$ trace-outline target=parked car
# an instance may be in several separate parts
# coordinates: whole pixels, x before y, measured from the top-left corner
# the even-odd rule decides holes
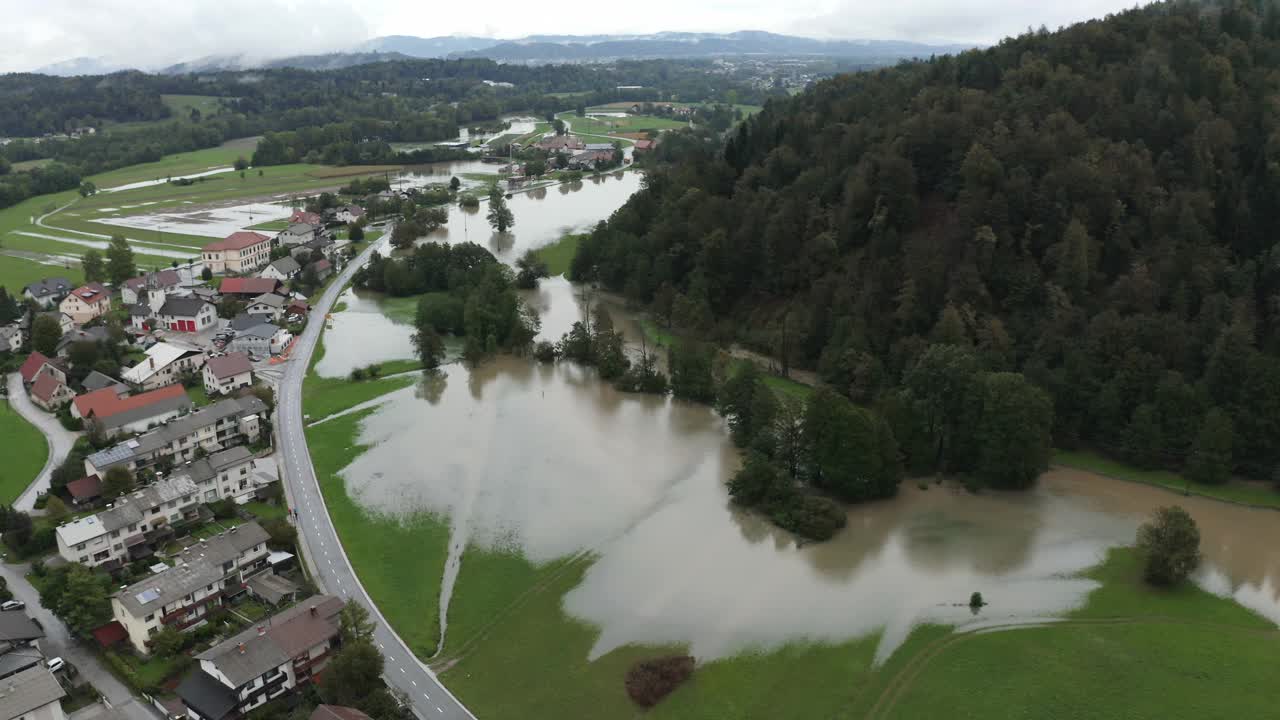
[[[46,665],[51,672],[57,672],[65,667],[66,663],[61,657],[56,657],[49,659],[46,663]]]
[[[25,608],[25,603],[19,600],[9,600],[0,604],[0,611],[8,611],[21,610]]]

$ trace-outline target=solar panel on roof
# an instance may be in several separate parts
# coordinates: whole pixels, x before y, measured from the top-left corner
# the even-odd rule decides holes
[[[144,605],[159,598],[161,593],[154,589],[148,589],[136,594],[136,598],[139,603]]]

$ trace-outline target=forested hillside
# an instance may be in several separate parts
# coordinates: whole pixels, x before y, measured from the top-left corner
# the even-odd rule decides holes
[[[1280,60],[1280,5],[1261,1],[1159,4],[1052,33],[1030,33],[985,50],[832,79],[788,101],[773,101],[726,141],[705,136],[669,137],[650,176],[647,187],[580,246],[572,273],[624,292],[682,331],[744,342],[796,366],[817,368],[825,381],[860,403],[881,403],[915,469],[964,469],[963,454],[942,451],[955,440],[933,426],[910,381],[938,380],[916,362],[932,344],[957,345],[969,352],[932,354],[935,363],[976,361],[983,372],[1020,371],[1053,399],[1053,438],[1060,446],[1093,445],[1148,466],[1185,467],[1195,478],[1221,482],[1227,469],[1270,478],[1280,464]]]

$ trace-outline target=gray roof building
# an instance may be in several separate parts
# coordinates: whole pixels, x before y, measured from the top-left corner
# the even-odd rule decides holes
[[[44,279],[27,285],[23,289],[24,294],[29,294],[37,300],[65,295],[75,287],[66,278],[60,277],[44,278]]]
[[[59,701],[66,693],[48,668],[41,664],[14,674],[0,683],[0,720],[13,720],[37,709]]]
[[[290,276],[300,271],[301,267],[291,256],[285,256],[271,263],[271,267],[281,274],[286,276]]]
[[[14,643],[32,641],[46,636],[44,631],[22,611],[6,611],[0,613],[0,641]]]
[[[247,329],[261,324],[264,322],[261,317],[250,315],[246,313],[240,313],[231,319],[228,326],[233,330],[237,332],[241,332]]]
[[[185,677],[175,690],[183,703],[201,717],[210,720],[220,720],[233,712],[238,704],[238,698],[235,692],[202,670],[196,669]]]
[[[85,461],[100,473],[113,466],[148,457],[153,453],[160,451],[210,425],[215,424],[226,418],[239,417],[265,412],[267,406],[255,395],[222,400],[200,410],[168,422],[145,434],[90,455]]]
[[[339,597],[317,596],[305,600],[294,606],[263,621],[196,656],[198,660],[211,662],[229,681],[238,687],[268,672],[313,647],[339,635],[338,615],[344,603]]]
[[[275,309],[282,309],[290,300],[276,293],[268,293],[255,297],[250,301],[250,305],[262,304]]]
[[[118,380],[98,371],[94,370],[87,376],[82,383],[82,387],[86,393],[95,391],[110,387],[115,387],[119,393],[121,391],[128,392],[128,387]]]
[[[134,617],[141,618],[225,578],[228,573],[223,566],[239,557],[244,552],[267,542],[269,535],[257,522],[250,522],[189,547],[179,555],[174,566],[119,591],[114,596]]]
[[[188,412],[195,407],[193,401],[185,393],[156,400],[144,406],[129,409],[118,412],[98,420],[106,431],[110,432],[150,418],[155,418],[171,412]]]
[[[203,299],[192,297],[175,297],[171,296],[166,298],[157,315],[164,316],[187,317],[195,317],[207,303]]]
[[[72,344],[81,342],[94,343],[106,342],[110,338],[109,329],[102,325],[86,328],[77,328],[63,334],[56,347],[56,354],[64,355]]]

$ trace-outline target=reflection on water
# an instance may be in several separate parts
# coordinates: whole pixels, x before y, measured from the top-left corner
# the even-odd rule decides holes
[[[352,369],[378,362],[416,357],[416,352],[411,339],[413,329],[411,325],[396,323],[383,314],[373,295],[366,296],[349,289],[342,293],[338,301],[348,305],[344,311],[333,314],[324,338],[324,356],[316,363],[315,372],[322,377],[339,377],[348,375]]]

